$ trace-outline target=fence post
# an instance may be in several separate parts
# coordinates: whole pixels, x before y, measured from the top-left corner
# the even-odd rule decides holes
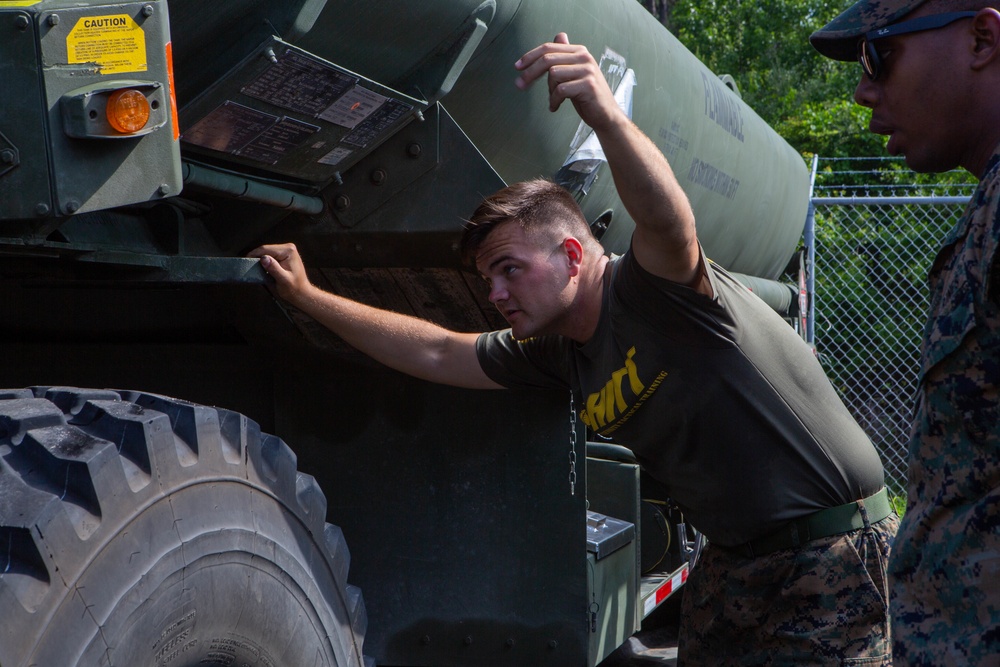
[[[808,309],[805,337],[807,343],[815,349],[815,329],[814,325],[815,317],[815,218],[814,191],[819,159],[819,155],[813,155],[810,180],[809,202],[804,232],[804,241],[806,248],[806,285]]]

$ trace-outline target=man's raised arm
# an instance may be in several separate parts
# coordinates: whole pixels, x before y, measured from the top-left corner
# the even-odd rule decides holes
[[[515,84],[523,90],[547,73],[551,112],[555,111],[566,99],[570,100],[582,120],[594,129],[606,156],[621,200],[636,224],[632,245],[635,256],[641,266],[655,275],[701,289],[700,258],[693,211],[670,166],[660,150],[621,110],[596,61],[584,46],[570,44],[565,33],[559,33],[553,42],[540,45],[526,54],[514,65],[521,73]]]
[[[476,341],[479,334],[454,332],[422,319],[376,308],[324,291],[310,283],[295,244],[263,245],[250,252],[249,257],[259,257],[263,268],[274,278],[279,296],[309,315],[338,335],[352,346],[391,368],[428,381],[468,388],[490,389],[502,387],[490,379],[481,368],[476,353]]]

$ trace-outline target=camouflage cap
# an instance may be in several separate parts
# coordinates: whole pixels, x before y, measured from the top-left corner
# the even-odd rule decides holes
[[[914,10],[927,0],[860,0],[810,36],[810,43],[823,55],[836,60],[845,61],[855,60],[857,56],[857,42],[865,33],[891,24]]]

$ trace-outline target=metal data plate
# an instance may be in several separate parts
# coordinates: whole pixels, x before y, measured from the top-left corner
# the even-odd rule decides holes
[[[284,176],[326,184],[370,152],[426,108],[426,102],[404,95],[321,59],[276,38],[272,38],[181,111],[182,141],[189,150]]]

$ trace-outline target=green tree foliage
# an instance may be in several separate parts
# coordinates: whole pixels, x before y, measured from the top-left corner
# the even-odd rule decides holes
[[[829,156],[878,155],[884,152],[884,138],[867,132],[870,111],[853,103],[853,92],[861,72],[857,64],[831,61],[814,50],[808,42],[809,35],[847,7],[851,0],[676,0],[665,23],[687,47],[715,73],[733,75],[745,101],[801,153]]]

